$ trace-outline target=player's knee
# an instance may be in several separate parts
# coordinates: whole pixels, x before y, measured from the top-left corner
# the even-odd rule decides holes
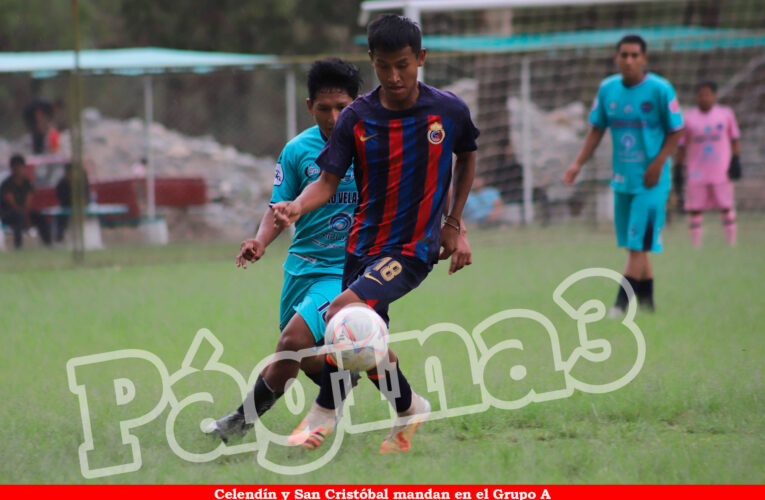
[[[277,352],[282,351],[297,351],[312,347],[314,343],[313,335],[309,332],[304,332],[297,329],[288,327],[283,330],[277,343]]]
[[[326,321],[329,322],[334,315],[346,306],[356,303],[363,303],[363,301],[353,292],[348,288],[331,302],[326,314]]]

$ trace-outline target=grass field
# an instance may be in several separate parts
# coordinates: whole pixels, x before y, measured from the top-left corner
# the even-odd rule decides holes
[[[430,422],[419,429],[410,452],[400,456],[377,455],[385,430],[346,436],[337,456],[320,470],[299,476],[278,475],[259,466],[252,453],[223,457],[207,463],[190,463],[173,454],[165,436],[166,409],[153,421],[131,431],[141,441],[142,469],[92,481],[115,483],[765,483],[765,337],[764,333],[765,219],[742,219],[739,247],[726,248],[716,217],[707,217],[705,247],[694,252],[679,221],[665,232],[666,252],[655,259],[657,313],[636,316],[647,344],[644,368],[629,385],[608,394],[575,393],[572,397],[508,410],[493,408],[476,414]],[[226,348],[221,360],[247,377],[259,361],[272,352],[277,336],[278,306],[285,242],[280,241],[255,265],[243,273],[233,265],[237,244],[175,245],[165,248],[122,248],[88,254],[86,268],[73,268],[66,252],[37,250],[0,254],[0,314],[4,344],[0,357],[2,435],[0,483],[84,483],[77,454],[84,435],[78,400],[68,387],[66,365],[69,358],[123,349],[142,349],[156,354],[172,372],[179,369],[191,341],[198,329],[208,327]],[[552,291],[569,274],[589,266],[622,270],[624,254],[615,248],[610,230],[570,226],[471,234],[475,264],[450,278],[440,265],[420,288],[393,306],[391,332],[421,329],[438,322],[454,322],[469,330],[492,313],[511,308],[528,308],[546,315],[558,330],[564,359],[577,344],[576,325],[552,301]],[[96,449],[90,467],[104,467],[128,461],[116,422],[147,412],[159,397],[157,374],[136,360],[82,368],[77,381],[87,385]],[[415,391],[426,392],[425,358],[435,355],[444,363],[449,404],[466,405],[480,400],[480,392],[470,382],[463,349],[450,338],[419,348],[411,342],[395,347]],[[178,399],[202,390],[214,394],[214,403],[191,408],[178,419],[175,437],[184,448],[203,454],[216,446],[199,433],[199,418],[223,415],[240,403],[230,378],[202,372],[180,381],[172,388]],[[505,338],[523,339],[523,356],[533,388],[553,389],[561,377],[551,370],[550,350],[537,326],[528,321],[491,330],[486,337],[489,346]],[[615,333],[620,324],[612,319],[596,325],[593,336],[613,336],[614,358],[607,366],[578,367],[577,378],[607,383],[634,359],[634,349]],[[509,379],[503,357],[488,366],[483,378],[494,394],[515,394],[530,387]],[[569,297],[574,305],[595,297],[610,305],[616,290],[614,283],[596,279],[573,288]],[[355,393],[354,415],[373,418],[385,409],[372,385],[363,380]],[[275,431],[287,433],[300,421],[281,400],[263,421]],[[267,458],[283,465],[311,462],[315,455],[272,445]],[[113,380],[126,374],[136,383],[135,402],[116,407]],[[316,392],[303,377],[309,398]]]

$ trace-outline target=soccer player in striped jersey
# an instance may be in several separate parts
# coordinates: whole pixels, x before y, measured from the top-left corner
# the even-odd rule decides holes
[[[689,228],[692,244],[697,248],[701,246],[703,217],[702,211],[716,209],[720,211],[726,238],[730,246],[736,245],[736,220],[732,180],[740,179],[741,171],[739,158],[740,150],[740,132],[734,113],[729,107],[718,105],[716,96],[717,86],[713,81],[705,81],[697,85],[696,99],[697,107],[687,112],[684,117],[686,127],[680,142],[678,151],[675,157],[675,180],[681,185],[684,176],[686,180],[685,199],[685,208],[689,213]],[[687,167],[687,172],[683,177],[683,162]]]
[[[388,322],[388,305],[416,288],[428,274],[437,260],[447,258],[455,252],[462,227],[462,211],[474,177],[478,133],[465,103],[454,95],[418,82],[416,76],[426,57],[419,26],[409,18],[388,14],[378,18],[368,26],[369,56],[381,85],[373,91],[360,97],[342,112],[328,144],[316,160],[322,171],[320,178],[291,203],[280,203],[275,206],[277,224],[289,224],[322,205],[336,190],[343,172],[353,163],[360,199],[347,244],[342,293],[329,305],[328,319],[346,305],[364,303],[372,307]],[[367,372],[371,381],[386,395],[398,414],[393,428],[381,445],[381,453],[392,453],[409,450],[412,434],[430,412],[430,402],[413,392],[391,350],[389,368]],[[325,360],[319,395],[305,419],[290,437],[290,441],[312,449],[319,446],[333,428],[337,403],[345,394],[332,394],[331,375],[339,369]],[[466,256],[452,261],[450,274],[467,264]],[[453,171],[454,175],[453,197],[446,206]],[[446,207],[447,214],[442,225],[442,213]],[[458,158],[453,166],[452,154]]]
[[[339,174],[338,192],[318,209],[299,221],[284,266],[285,271],[280,308],[280,333],[275,352],[298,351],[322,343],[326,325],[324,315],[331,301],[340,293],[345,243],[357,203],[357,193],[351,168]],[[358,96],[360,77],[358,67],[339,59],[330,58],[314,62],[309,71],[307,80],[308,92],[307,107],[316,124],[289,141],[282,151],[276,166],[271,204],[294,199],[320,176],[315,161],[334,129],[340,112]],[[252,426],[252,422],[269,409],[282,395],[289,380],[297,377],[300,368],[318,385],[320,378],[323,360],[317,356],[300,361],[287,359],[269,364],[259,376],[251,393],[236,411],[210,424],[204,431],[218,435],[225,443],[232,437],[243,435]],[[282,231],[275,226],[273,209],[269,205],[262,219],[256,236],[243,242],[236,260],[237,267],[247,268],[247,262],[255,262],[263,256],[267,247]]]
[[[607,128],[611,128],[613,147],[613,174],[611,183],[615,198],[615,224],[618,246],[627,248],[628,256],[624,277],[636,294],[641,307],[654,311],[653,274],[648,252],[662,252],[661,234],[665,218],[665,208],[671,185],[669,156],[675,149],[683,128],[681,111],[672,85],[666,80],[644,69],[647,62],[647,44],[639,35],[627,35],[618,42],[615,60],[620,72],[602,81],[590,115],[591,126],[581,150],[573,163],[564,174],[564,182],[573,185],[582,167],[597,147]],[[610,313],[613,318],[625,313],[630,298],[624,286],[620,286],[616,301]]]

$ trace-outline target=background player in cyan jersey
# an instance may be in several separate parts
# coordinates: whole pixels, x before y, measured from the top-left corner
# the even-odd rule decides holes
[[[326,203],[298,221],[286,261],[280,308],[280,334],[275,352],[301,350],[323,342],[325,326],[324,315],[330,303],[341,291],[345,244],[357,203],[357,193],[352,168],[340,176],[337,191]],[[360,81],[359,69],[347,62],[331,58],[314,62],[307,77],[308,92],[307,107],[316,123],[286,144],[276,166],[271,204],[295,199],[311,183],[319,177],[320,171],[315,160],[331,135],[340,112],[357,97]],[[214,422],[206,431],[217,434],[226,442],[230,437],[244,434],[252,425],[252,421],[266,412],[284,392],[287,381],[297,376],[301,366],[297,360],[282,360],[268,365],[258,378],[252,392],[236,411]],[[267,246],[282,232],[274,225],[274,213],[270,204],[261,221],[256,237],[243,242],[236,260],[237,267],[247,268],[247,262],[255,262],[263,256]],[[324,358],[314,357],[302,361],[303,371],[318,384]]]
[[[282,224],[288,224],[309,214],[335,194],[343,174],[353,162],[360,201],[348,239],[342,292],[330,305],[328,319],[346,305],[362,302],[374,308],[387,322],[389,305],[418,286],[439,259],[445,259],[454,254],[460,239],[462,213],[474,176],[478,133],[465,103],[453,94],[417,82],[418,69],[426,60],[419,25],[405,17],[389,14],[378,18],[368,26],[369,55],[381,86],[360,97],[344,110],[327,145],[316,161],[322,170],[321,177],[291,203],[281,203],[274,207],[276,220]],[[381,453],[407,451],[413,432],[431,411],[428,401],[412,391],[398,364],[396,356],[390,351],[391,366],[368,372],[369,378],[388,398],[398,415],[391,431],[381,445]],[[319,395],[309,413],[289,439],[311,449],[320,446],[334,426],[336,402],[343,394],[333,394],[331,376],[339,369],[325,361]],[[442,214],[446,205],[454,168],[454,189],[443,226]],[[466,256],[459,256],[450,269],[457,270],[467,264]],[[453,153],[457,159],[453,166]]]
[[[653,290],[653,275],[648,252],[662,252],[661,233],[665,219],[665,208],[671,185],[669,156],[675,149],[683,128],[681,111],[672,85],[666,80],[652,73],[646,73],[647,53],[646,42],[638,35],[627,35],[618,42],[615,60],[620,72],[602,81],[590,115],[591,126],[580,153],[564,175],[566,184],[574,184],[583,164],[588,160],[597,147],[607,128],[611,129],[613,148],[613,174],[611,183],[615,194],[615,228],[619,247],[627,247],[628,255],[624,275],[634,291],[641,306],[654,311]],[[610,315],[615,316],[624,313],[628,303],[628,294],[621,286]]]
[[[731,247],[736,241],[736,217],[734,205],[734,193],[732,181],[740,178],[741,173],[739,157],[740,151],[740,133],[734,113],[729,107],[718,105],[716,93],[717,87],[714,82],[704,81],[697,86],[696,99],[697,107],[684,114],[685,127],[675,159],[675,176],[676,184],[681,185],[685,177],[686,182],[685,197],[685,209],[690,212],[689,223],[690,236],[693,244],[697,248],[701,246],[703,217],[701,211],[715,209],[720,210],[726,238]],[[683,167],[684,162],[687,167],[687,173]]]

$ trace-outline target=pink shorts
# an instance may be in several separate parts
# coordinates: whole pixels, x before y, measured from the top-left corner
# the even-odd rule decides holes
[[[716,184],[688,184],[685,196],[685,210],[688,211],[723,210],[727,210],[733,208],[733,182],[725,182]]]

